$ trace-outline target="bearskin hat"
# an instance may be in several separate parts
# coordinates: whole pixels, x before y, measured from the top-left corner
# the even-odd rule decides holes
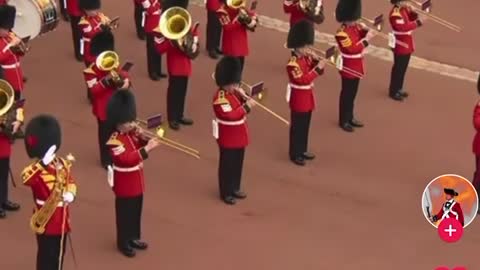
[[[60,125],[57,119],[50,115],[38,115],[29,121],[26,127],[25,132],[25,136],[24,141],[27,154],[30,158],[36,158],[40,159],[44,157],[49,148],[54,145],[59,149],[61,145],[61,130]]]
[[[477,80],[477,90],[480,95],[480,73],[479,76]]]
[[[457,193],[454,189],[446,188],[445,187],[444,192],[445,194],[453,196],[457,196],[459,195],[458,192]]]
[[[85,10],[96,10],[101,8],[101,1],[99,0],[79,0],[79,5],[80,9]]]
[[[402,1],[404,0],[390,0],[391,4],[397,4]]]
[[[115,127],[117,125],[133,121],[135,121],[137,118],[136,104],[135,97],[131,91],[126,89],[118,89],[110,99],[108,103],[107,112],[107,119],[108,123],[111,127]]]
[[[361,0],[339,0],[338,4],[337,4],[335,13],[336,19],[339,22],[355,21],[361,18],[362,9],[362,5]]]
[[[95,56],[97,56],[106,51],[114,51],[114,37],[113,33],[109,30],[105,30],[100,32],[93,37],[91,41],[90,53]]]
[[[186,9],[187,9],[189,5],[189,0],[164,0],[162,3],[162,10],[164,11],[172,7],[180,7]]]
[[[302,20],[295,24],[290,28],[287,39],[287,47],[291,49],[303,47],[307,45],[314,45],[314,28],[311,22],[306,20]]]
[[[0,28],[11,30],[14,26],[16,14],[16,8],[15,6],[7,5],[1,5],[0,8]]]
[[[225,56],[217,63],[215,70],[215,79],[217,86],[221,87],[227,85],[241,82],[241,64],[238,59],[233,57]]]

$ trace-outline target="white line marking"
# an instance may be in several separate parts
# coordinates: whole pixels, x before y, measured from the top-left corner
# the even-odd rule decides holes
[[[445,76],[476,83],[479,75],[479,72],[456,66],[444,64],[419,57],[412,56],[409,66],[418,69],[427,71]],[[260,25],[265,28],[285,33],[288,33],[289,27],[289,23],[273,18],[267,16],[259,15]],[[383,48],[370,45],[367,51],[369,55],[388,62],[393,62],[393,56],[390,49]],[[315,42],[322,43],[331,45],[335,45],[336,43],[333,35],[317,31],[316,32]],[[203,0],[194,0],[189,2],[199,7],[205,7]]]

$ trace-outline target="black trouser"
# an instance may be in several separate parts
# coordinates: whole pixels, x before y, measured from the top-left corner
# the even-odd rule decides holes
[[[111,164],[111,158],[108,146],[106,144],[109,139],[111,135],[111,129],[109,125],[108,125],[106,121],[102,121],[98,119],[97,118],[98,126],[98,138],[99,144],[100,158],[102,166],[106,166]]]
[[[68,18],[67,8],[65,4],[67,3],[64,3],[68,0],[59,0],[60,7],[60,11],[62,15],[64,18]]]
[[[162,55],[158,53],[155,47],[155,40],[154,42],[155,34],[153,33],[147,33],[146,38],[147,60],[147,66],[149,75],[156,75],[158,76],[162,74]]]
[[[220,152],[218,173],[219,181],[219,189],[221,198],[232,196],[235,191],[240,191],[242,174],[244,157],[245,152],[245,148],[235,148],[237,149],[225,148],[219,147]]]
[[[167,115],[168,121],[177,121],[181,120],[184,116],[184,112],[186,95],[188,86],[188,77],[184,76],[169,76],[169,83],[167,93]]]
[[[474,177],[472,183],[472,184],[477,192],[477,194],[480,194],[480,155],[476,155],[475,158],[475,168]],[[480,212],[480,207],[479,210]]]
[[[0,161],[0,209],[8,200],[8,193],[9,183],[8,179],[10,170],[10,157],[6,157],[8,158],[1,158]]]
[[[22,97],[21,91],[19,90],[14,90],[14,100],[17,101],[21,99]]]
[[[37,235],[37,244],[38,248],[37,253],[37,257],[36,270],[58,270],[60,261],[61,259],[62,265],[62,270],[63,268],[63,261],[67,243],[67,235],[65,235],[63,245],[62,258],[60,259],[60,254],[62,238],[61,235]]]
[[[391,72],[391,77],[389,89],[389,94],[393,96],[396,92],[397,93],[403,89],[403,85],[405,76],[409,63],[411,55],[411,54],[406,55],[402,55],[394,54],[394,63]]]
[[[144,9],[143,6],[135,3],[134,12],[134,16],[136,31],[137,35],[139,38],[143,38],[145,35],[144,27],[142,25],[142,21]]]
[[[308,146],[308,141],[310,124],[311,120],[312,112],[295,112],[291,111],[290,139],[289,142],[289,153],[290,159],[294,159],[300,157],[307,152]]]
[[[354,116],[354,107],[355,99],[357,95],[360,79],[357,78],[353,79],[342,78],[342,87],[340,95],[339,104],[339,124],[348,123],[353,120]]]
[[[215,11],[212,11],[208,10],[207,15],[207,23],[206,36],[207,38],[206,43],[206,47],[208,51],[214,51],[219,50],[220,42],[222,27],[217,15]]]
[[[80,46],[82,35],[78,24],[81,18],[82,17],[72,16],[70,18],[70,22],[72,35],[72,39],[75,57],[77,60],[81,60],[83,57],[80,51]]]
[[[140,240],[141,236],[141,220],[143,204],[143,195],[129,198],[122,198],[116,197],[115,200],[116,225],[117,233],[117,245],[120,249],[128,247],[131,240]]]

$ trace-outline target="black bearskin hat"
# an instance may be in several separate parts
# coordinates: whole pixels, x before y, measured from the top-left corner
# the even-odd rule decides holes
[[[477,80],[477,90],[480,95],[480,73],[479,76]]]
[[[130,90],[124,89],[118,89],[110,99],[108,103],[107,112],[107,120],[109,125],[113,128],[117,125],[137,120],[136,102],[133,94]]]
[[[338,4],[337,4],[335,13],[336,19],[339,22],[355,21],[361,18],[362,9],[362,5],[361,0],[339,0]]]
[[[16,14],[16,8],[15,6],[7,5],[1,5],[0,8],[0,28],[11,30],[14,26]]]
[[[459,195],[458,192],[457,193],[454,189],[446,188],[445,187],[444,192],[445,194],[453,196],[457,196]]]
[[[391,4],[397,4],[402,1],[404,0],[390,0]]]
[[[222,87],[227,85],[241,82],[241,64],[238,59],[233,57],[225,56],[217,63],[215,70],[215,79],[217,86]]]
[[[314,28],[311,22],[306,20],[302,20],[295,24],[290,28],[287,39],[287,48],[292,49],[303,47],[307,45],[314,45]]]
[[[91,42],[90,53],[95,56],[97,56],[106,51],[114,51],[114,37],[113,33],[109,30],[105,30],[96,34],[92,39]]]
[[[101,1],[99,0],[79,0],[79,5],[80,9],[85,10],[96,10],[101,8]]]
[[[26,127],[25,132],[25,136],[24,141],[27,154],[30,158],[36,158],[40,159],[44,157],[49,148],[54,145],[59,149],[61,145],[61,130],[60,125],[56,118],[50,115],[38,115],[29,121]]]
[[[164,11],[172,7],[180,7],[186,9],[187,9],[189,4],[189,0],[164,0],[162,3],[162,10]]]

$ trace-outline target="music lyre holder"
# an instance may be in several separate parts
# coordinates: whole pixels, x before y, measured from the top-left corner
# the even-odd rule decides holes
[[[252,97],[257,97],[261,100],[263,98],[264,94],[264,90],[265,90],[264,86],[264,82],[262,81],[248,87],[249,88],[249,92],[248,95]]]
[[[431,12],[432,6],[432,2],[431,0],[427,0],[422,3],[421,4],[421,9],[426,12],[429,13]]]

